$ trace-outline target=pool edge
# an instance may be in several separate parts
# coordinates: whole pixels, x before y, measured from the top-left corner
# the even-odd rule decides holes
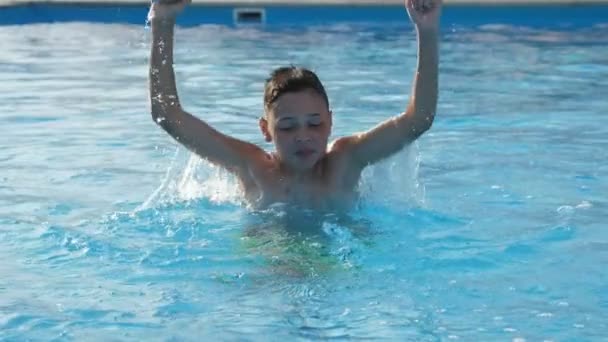
[[[193,6],[388,6],[403,5],[403,0],[231,0],[227,1],[221,0],[192,0]],[[449,6],[467,5],[484,6],[536,6],[540,5],[547,6],[562,6],[567,5],[571,6],[584,5],[608,5],[608,0],[444,0],[444,5]],[[0,7],[21,6],[31,4],[59,4],[82,5],[147,5],[151,1],[145,0],[113,0],[109,1],[99,0],[43,0],[39,1],[33,0],[0,0]]]

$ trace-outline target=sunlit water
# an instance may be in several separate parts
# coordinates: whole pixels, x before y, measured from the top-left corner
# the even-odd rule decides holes
[[[356,338],[427,341],[455,339],[474,341],[602,340],[608,330],[608,154],[608,27],[593,27],[564,32],[513,27],[445,28],[441,47],[441,89],[439,109],[434,127],[411,148],[364,174],[361,204],[346,216],[285,212],[280,208],[252,213],[240,205],[234,182],[178,146],[149,119],[146,85],[149,32],[142,26],[56,24],[0,28],[3,44],[0,54],[0,169],[0,341],[36,340],[238,340]],[[177,30],[176,74],[183,105],[222,131],[264,145],[255,120],[261,114],[262,82],[273,67],[293,63],[314,68],[326,84],[335,116],[335,137],[366,129],[401,111],[406,106],[415,64],[415,35],[406,27],[331,26],[277,31],[204,27]]]

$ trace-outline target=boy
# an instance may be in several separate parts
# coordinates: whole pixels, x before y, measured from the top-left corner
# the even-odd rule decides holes
[[[259,121],[259,126],[266,141],[274,143],[276,151],[269,153],[257,146],[223,134],[181,108],[176,88],[173,66],[173,34],[176,16],[191,0],[183,0],[170,4],[152,3],[148,17],[152,30],[152,45],[150,61],[150,93],[152,118],[168,133],[187,148],[201,157],[228,170],[238,178],[246,199],[251,206],[261,208],[277,203],[286,203],[307,208],[328,209],[351,204],[356,200],[356,190],[362,170],[368,165],[390,156],[409,144],[430,128],[436,111],[438,87],[438,50],[439,22],[442,0],[405,0],[407,11],[416,28],[418,40],[418,63],[410,102],[404,113],[386,121],[366,132],[340,138],[327,146],[332,124],[332,114],[324,87],[314,73],[303,68],[287,67],[274,70],[265,85],[264,102],[265,115]]]

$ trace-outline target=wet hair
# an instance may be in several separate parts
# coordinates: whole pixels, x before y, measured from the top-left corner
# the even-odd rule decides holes
[[[312,90],[322,97],[329,108],[329,103],[327,95],[323,85],[315,73],[309,69],[293,66],[289,66],[287,67],[281,67],[272,71],[269,78],[265,81],[264,102],[264,107],[267,111],[273,103],[282,95],[289,92],[296,92],[304,90]]]

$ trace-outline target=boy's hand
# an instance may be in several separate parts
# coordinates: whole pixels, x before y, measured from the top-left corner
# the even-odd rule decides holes
[[[439,19],[441,14],[442,0],[405,0],[406,8],[411,20],[416,26],[418,30],[437,30],[439,27]]]
[[[188,5],[193,0],[153,0],[148,14],[148,20],[158,19],[163,20],[173,20]]]

